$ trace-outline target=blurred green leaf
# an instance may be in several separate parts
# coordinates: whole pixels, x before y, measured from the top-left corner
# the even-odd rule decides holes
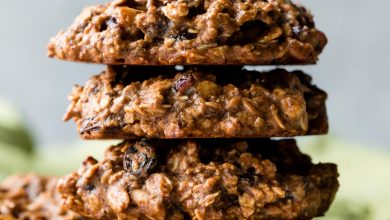
[[[4,178],[6,176],[11,175],[17,173],[22,173],[27,172],[31,169],[33,162],[31,157],[32,155],[27,153],[19,148],[11,145],[7,145],[1,142],[0,147],[0,179]]]
[[[326,219],[339,220],[351,219],[356,220],[367,220],[374,219],[372,214],[373,210],[371,206],[367,203],[348,200],[337,200],[333,205],[333,209],[328,214]]]
[[[23,127],[20,127],[15,130],[16,129],[10,129],[4,126],[3,126],[0,121],[0,142],[5,143],[3,144],[11,145],[15,147],[17,147],[29,153],[33,152],[34,150],[34,143],[32,138],[28,131]]]
[[[0,145],[11,146],[19,149],[28,153],[32,153],[34,150],[34,146],[35,144],[32,136],[26,126],[23,118],[19,112],[14,106],[5,100],[0,98]]]

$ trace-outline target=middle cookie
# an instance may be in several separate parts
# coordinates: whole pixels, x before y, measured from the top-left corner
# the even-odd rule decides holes
[[[74,119],[77,123],[79,132],[84,139],[106,139],[159,138],[212,138],[245,137],[288,137],[300,135],[323,134],[327,133],[328,127],[325,105],[326,93],[311,84],[311,78],[301,72],[289,72],[282,69],[278,69],[268,72],[249,71],[236,66],[224,67],[185,67],[181,72],[172,67],[142,67],[109,67],[102,73],[91,78],[84,87],[75,86],[70,96],[71,104],[63,119],[67,120]]]

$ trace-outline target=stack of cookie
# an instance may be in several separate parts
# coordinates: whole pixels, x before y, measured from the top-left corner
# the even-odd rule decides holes
[[[82,139],[124,139],[123,143],[108,148],[102,162],[90,157],[85,160],[78,171],[62,178],[58,184],[58,190],[66,207],[83,216],[99,219],[205,219],[310,219],[324,214],[333,200],[338,187],[337,170],[335,164],[313,164],[308,156],[301,153],[293,139],[270,140],[274,137],[289,137],[327,133],[328,127],[325,105],[326,93],[312,84],[310,76],[299,71],[291,72],[281,69],[265,72],[247,70],[243,65],[293,64],[314,64],[327,42],[325,35],[316,29],[311,15],[306,9],[287,0],[116,0],[109,3],[86,8],[66,32],[60,32],[49,44],[49,56],[65,60],[107,64],[106,70],[90,79],[84,86],[75,86],[70,96],[71,103],[64,120],[75,119]]]

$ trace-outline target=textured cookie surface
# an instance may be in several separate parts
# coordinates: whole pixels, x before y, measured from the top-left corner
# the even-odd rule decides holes
[[[0,220],[14,220],[18,219],[27,220],[54,220],[52,219],[61,220],[85,220],[88,218],[83,218],[79,215],[71,211],[69,211],[61,205],[59,195],[56,189],[57,179],[50,177],[40,177],[33,174],[22,176],[16,176],[10,177],[0,184]]]
[[[304,8],[293,3],[289,0],[162,0],[116,0],[109,3],[86,8],[66,32],[61,31],[58,35],[51,40],[48,49],[49,56],[67,60],[111,64],[140,64],[145,65],[200,64],[314,64],[327,42],[326,36],[315,27],[311,14]]]
[[[336,166],[332,164],[312,164],[309,157],[300,153],[294,140],[274,141],[257,139],[249,140],[215,140],[157,141],[128,141],[108,149],[103,160],[99,162],[92,158],[85,159],[79,170],[61,179],[58,188],[67,207],[85,215],[101,219],[154,219],[158,220],[171,219],[195,219],[199,220],[218,219],[308,219],[324,214],[329,207],[338,188],[338,175]]]
[[[71,104],[65,116],[66,121],[72,118],[77,122],[80,135],[86,139],[131,139],[139,137],[156,138],[190,138],[263,137],[280,137],[315,134],[323,134],[327,132],[328,126],[325,107],[326,93],[311,85],[310,77],[300,72],[290,72],[280,69],[264,73],[246,70],[233,66],[229,67],[188,67],[179,72],[172,67],[141,67],[135,68],[109,67],[105,72],[90,79],[84,87],[76,86],[70,96]]]

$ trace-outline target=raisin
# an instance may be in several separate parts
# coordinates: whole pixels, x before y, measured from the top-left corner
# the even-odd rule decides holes
[[[286,190],[284,199],[290,200],[294,200],[295,198],[295,196],[293,192],[289,190]]]
[[[315,24],[312,18],[309,16],[307,15],[309,14],[305,8],[301,7],[297,7],[296,9],[298,10],[299,14],[300,15],[296,17],[298,21],[301,26],[306,26],[310,28],[314,28],[315,26]]]
[[[246,22],[240,27],[240,30],[239,30],[234,33],[227,39],[219,39],[220,43],[226,43],[229,45],[237,45],[235,44],[243,45],[255,42],[265,34],[269,29],[268,25],[265,23],[259,20],[254,20]]]
[[[202,5],[198,7],[193,7],[189,8],[189,11],[187,17],[190,19],[195,17],[199,15],[205,14],[206,12],[206,11],[203,5]]]
[[[195,80],[192,74],[181,74],[175,81],[173,84],[173,88],[175,91],[176,92],[180,94],[184,94],[195,82]]]
[[[85,186],[85,190],[89,192],[95,189],[95,186],[92,184],[88,184]]]
[[[122,3],[118,4],[117,7],[124,7],[135,8],[137,9],[145,7],[145,2],[147,1],[140,1],[129,0],[125,1],[122,1]]]
[[[100,27],[99,31],[102,32],[108,29],[108,27],[110,27],[115,28],[117,25],[117,19],[114,17],[110,17],[110,18],[101,24]]]
[[[108,26],[107,26],[106,22],[103,22],[100,26],[99,31],[102,32],[106,30],[107,30]]]
[[[124,169],[128,172],[134,175],[143,176],[145,176],[153,170],[156,166],[157,161],[156,157],[156,153],[154,148],[148,145],[145,141],[141,141],[136,143],[130,147],[128,149],[124,155],[123,162]]]

